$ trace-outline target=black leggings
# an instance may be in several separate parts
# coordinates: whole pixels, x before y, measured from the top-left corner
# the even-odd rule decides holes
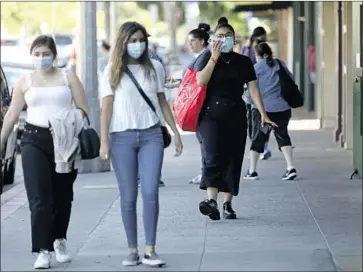
[[[248,132],[248,136],[251,141],[253,137],[253,124],[252,113],[252,109],[251,104],[246,104],[247,114],[247,118]]]
[[[279,112],[267,112],[268,117],[274,122],[276,123],[278,127],[273,127],[274,133],[279,149],[284,146],[292,146],[291,140],[288,133],[288,127],[289,121],[291,117],[291,109],[285,111]],[[259,153],[263,153],[266,139],[262,141],[260,137],[256,137],[261,123],[261,116],[257,109],[252,109],[253,113],[253,118],[257,121],[259,125],[254,128],[254,136],[251,145],[250,149]]]
[[[246,105],[247,109],[247,113],[248,129],[248,135],[251,141],[254,138],[258,130],[261,126],[261,117],[259,112],[256,108],[252,108],[252,104],[248,104]],[[269,139],[269,134],[266,139],[266,143],[268,143]]]
[[[32,252],[38,252],[42,249],[53,251],[53,243],[55,239],[66,238],[67,231],[70,219],[73,196],[73,184],[77,176],[77,170],[73,170],[71,173],[61,174],[55,172],[54,151],[53,140],[48,128],[42,128],[26,123],[22,138],[22,162],[25,186],[31,214],[31,222]]]

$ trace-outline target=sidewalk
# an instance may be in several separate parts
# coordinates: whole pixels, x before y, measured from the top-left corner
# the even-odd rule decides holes
[[[181,158],[174,158],[172,148],[167,149],[163,171],[163,179],[167,186],[160,189],[160,213],[157,250],[165,259],[168,265],[160,269],[149,269],[142,265],[131,269],[122,268],[121,262],[126,252],[126,242],[119,210],[118,191],[113,173],[88,174],[80,175],[75,186],[75,202],[69,234],[69,248],[74,258],[73,262],[67,265],[54,263],[52,270],[83,271],[149,271],[153,270],[172,271],[335,271],[362,271],[362,180],[349,180],[352,171],[351,154],[347,151],[335,148],[331,141],[331,132],[321,131],[292,131],[291,136],[295,145],[294,154],[299,179],[295,181],[284,181],[280,180],[285,168],[282,154],[278,152],[273,136],[271,142],[273,156],[270,160],[261,162],[259,166],[260,181],[241,181],[240,195],[234,199],[234,206],[239,218],[233,221],[222,220],[215,222],[208,220],[199,213],[198,204],[205,196],[204,192],[199,190],[197,186],[188,184],[188,179],[196,175],[200,170],[199,148],[194,135],[183,135],[185,150]],[[24,193],[20,185],[6,193],[17,190],[12,197],[16,199],[15,210],[3,216],[4,208],[13,199],[2,201],[1,244],[1,271],[30,271],[35,258],[29,253],[30,245],[30,217]],[[138,203],[139,215],[139,241],[141,254],[144,236],[141,213],[142,209],[141,196]],[[248,166],[247,160],[242,168],[244,174]],[[223,199],[221,195],[219,202],[221,207]]]

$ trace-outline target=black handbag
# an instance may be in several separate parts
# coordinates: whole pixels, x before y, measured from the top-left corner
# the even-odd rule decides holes
[[[87,125],[84,126],[79,134],[80,147],[81,151],[81,156],[82,160],[86,160],[93,159],[99,157],[100,143],[100,139],[96,131],[91,127],[90,126],[90,121],[88,116],[83,110],[79,108],[83,113],[85,118],[87,121]]]
[[[278,59],[276,59],[278,63],[280,68],[278,72],[279,77],[280,81],[281,91],[281,95],[291,108],[298,108],[304,105],[304,99],[298,87],[295,83],[293,79],[290,77],[285,68]]]
[[[135,78],[132,73],[126,65],[126,69],[125,71],[127,75],[128,75],[135,85],[141,95],[148,105],[156,115],[157,115],[155,106],[154,106],[149,98],[142,89]],[[164,143],[164,148],[168,148],[171,143],[171,136],[166,126],[163,126],[161,125],[162,134]]]

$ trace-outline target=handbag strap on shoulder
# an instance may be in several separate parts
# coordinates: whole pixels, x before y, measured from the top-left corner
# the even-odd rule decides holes
[[[132,73],[126,65],[125,71],[126,73],[130,78],[135,85],[140,94],[146,102],[148,105],[153,111],[156,115],[156,110],[153,104],[149,98],[142,89],[138,82],[137,81]]]

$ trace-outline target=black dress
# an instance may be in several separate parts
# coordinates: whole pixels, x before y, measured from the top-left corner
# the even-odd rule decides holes
[[[245,83],[256,80],[256,74],[251,60],[247,57],[234,52],[223,54],[219,58],[207,87],[207,95],[201,112],[199,118],[199,132],[203,151],[203,169],[200,189],[204,190],[208,187],[215,187],[221,192],[227,192],[233,194],[234,196],[238,195],[241,172],[245,148],[247,133],[247,129],[246,106],[242,98]],[[210,51],[206,51],[196,59],[193,65],[194,70],[200,71],[205,67],[209,60],[211,55]]]

